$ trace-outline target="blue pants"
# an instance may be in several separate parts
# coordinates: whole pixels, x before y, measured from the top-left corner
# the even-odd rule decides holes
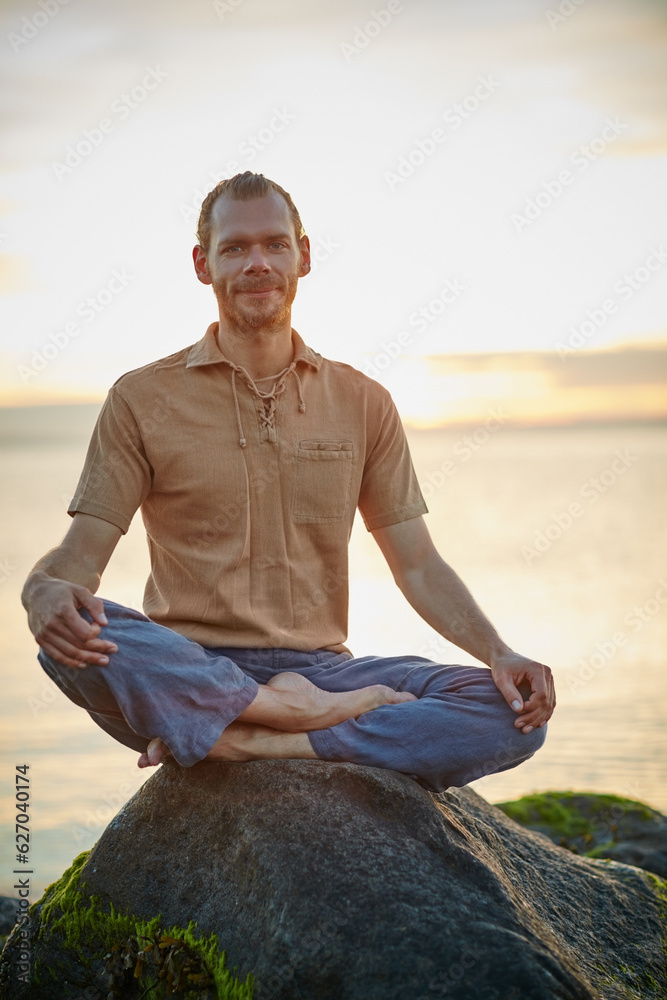
[[[94,721],[119,742],[142,753],[154,736],[163,740],[179,764],[187,767],[203,759],[226,727],[253,701],[258,687],[280,671],[298,672],[324,691],[342,692],[378,683],[417,695],[417,701],[381,706],[355,719],[307,734],[318,758],[392,769],[412,776],[429,790],[440,791],[451,786],[461,787],[484,775],[509,769],[530,758],[545,741],[546,727],[524,734],[513,725],[516,716],[495,686],[489,668],[437,664],[421,657],[411,656],[353,658],[350,654],[319,650],[305,652],[286,649],[207,648],[151,621],[140,613],[105,600],[105,609],[109,624],[102,634],[119,646],[107,666],[66,667],[40,650],[39,660],[47,674],[72,701],[87,710]]]

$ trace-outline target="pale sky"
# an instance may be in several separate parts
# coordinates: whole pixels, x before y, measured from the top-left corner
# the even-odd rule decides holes
[[[212,293],[195,280],[190,257],[199,203],[218,178],[246,168],[263,172],[291,191],[321,262],[300,285],[293,324],[314,349],[362,368],[388,352],[393,360],[383,381],[426,387],[426,356],[495,351],[554,351],[575,336],[588,349],[667,340],[667,22],[664,2],[584,0],[578,6],[530,0],[319,0],[133,1],[72,0],[49,16],[36,4],[4,0],[0,14],[4,143],[0,165],[0,342],[3,403],[14,405],[102,398],[109,384],[124,372],[196,341],[216,315]],[[401,411],[409,418],[411,391],[401,393]]]

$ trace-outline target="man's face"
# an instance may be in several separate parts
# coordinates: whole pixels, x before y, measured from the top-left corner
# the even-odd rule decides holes
[[[251,336],[264,329],[276,327],[290,320],[292,303],[296,293],[298,278],[307,274],[310,268],[308,239],[297,240],[293,222],[287,204],[281,195],[273,191],[264,197],[246,201],[236,201],[223,195],[214,203],[210,241],[205,253],[199,247],[194,250],[195,269],[200,280],[212,286],[222,315],[237,332]]]

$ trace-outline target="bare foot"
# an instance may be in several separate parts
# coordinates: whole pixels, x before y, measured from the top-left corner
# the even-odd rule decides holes
[[[255,725],[236,721],[226,728],[209,752],[206,759],[239,762],[269,759],[318,759],[311,746],[309,739],[305,733],[294,733],[280,732],[265,726]]]
[[[172,756],[168,747],[159,738],[155,738],[150,741],[146,751],[140,755],[137,764],[138,768],[143,768],[152,766],[156,766],[168,759]]]
[[[300,675],[290,672],[284,672],[274,676],[266,685],[260,685],[256,698],[240,716],[238,721],[256,724],[285,732],[300,733],[327,728],[351,718],[355,718],[382,705],[395,704],[416,700],[415,696],[406,692],[397,692],[387,686],[378,684],[346,692],[333,693],[322,690]]]
[[[245,761],[263,759],[317,759],[306,733],[314,730],[327,728],[386,704],[399,704],[416,700],[416,696],[406,692],[397,692],[385,685],[376,685],[341,693],[326,692],[298,674],[285,672],[274,676],[266,685],[260,685],[257,697],[235,722],[227,726],[207,755],[207,759],[234,761]],[[167,744],[155,737],[138,759],[138,766],[142,768],[159,765],[172,756]]]

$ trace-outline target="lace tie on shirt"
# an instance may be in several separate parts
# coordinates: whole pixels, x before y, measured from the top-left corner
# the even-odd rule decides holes
[[[264,439],[272,442],[276,442],[275,415],[278,398],[285,390],[287,378],[292,374],[296,380],[299,403],[298,408],[301,413],[305,412],[306,406],[303,396],[301,380],[296,370],[296,361],[276,375],[265,377],[254,381],[243,367],[232,365],[232,392],[239,436],[239,444],[242,449],[248,444],[243,430],[236,380],[237,372],[241,375],[248,389],[262,402],[263,408],[259,415],[262,435],[267,434]],[[256,383],[271,380],[275,380],[272,388],[267,392],[262,392]]]

